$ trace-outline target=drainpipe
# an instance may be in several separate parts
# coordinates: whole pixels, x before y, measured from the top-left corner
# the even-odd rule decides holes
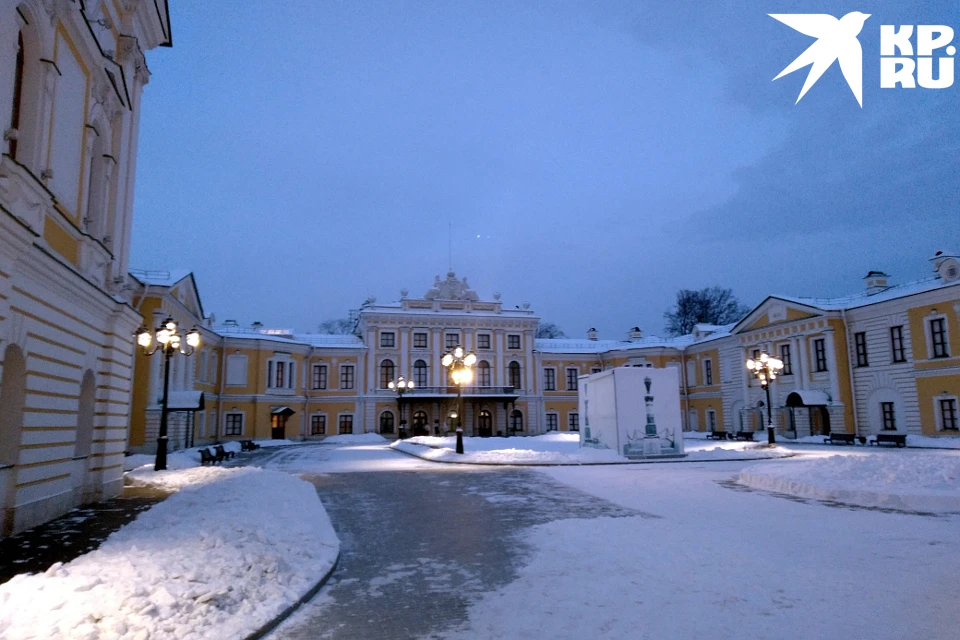
[[[850,338],[850,328],[847,321],[846,310],[842,308],[841,313],[841,318],[844,323],[846,348],[848,365],[848,373],[851,395],[851,400],[853,412],[855,433],[855,437],[859,437],[859,420],[857,402],[854,383],[853,364],[852,356],[850,348],[851,343]]]

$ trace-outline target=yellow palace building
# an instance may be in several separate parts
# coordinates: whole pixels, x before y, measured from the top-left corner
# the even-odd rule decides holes
[[[141,321],[130,301],[128,266],[141,95],[149,77],[143,51],[171,44],[166,0],[64,2],[12,0],[0,6],[0,239],[0,536],[19,531],[63,513],[79,504],[119,494],[129,425],[133,346],[130,337]]]
[[[584,339],[535,339],[539,319],[527,304],[511,308],[496,293],[484,300],[452,271],[417,298],[402,290],[399,301],[381,305],[371,297],[353,314],[354,332],[348,335],[299,333],[228,322],[217,325],[204,317],[191,274],[133,272],[140,284],[137,307],[157,322],[170,314],[183,326],[202,324],[203,346],[198,353],[175,364],[172,387],[182,409],[171,422],[172,447],[248,438],[320,439],[333,434],[374,432],[395,437],[403,420],[414,434],[446,432],[453,423],[450,413],[457,408],[456,392],[439,360],[457,345],[477,354],[473,383],[463,389],[465,430],[468,435],[525,435],[578,430],[577,377],[615,367],[678,367],[681,371],[681,408],[689,430],[753,431],[763,428],[765,394],[746,374],[744,360],[763,351],[780,356],[786,367],[771,389],[775,426],[784,437],[800,437],[837,431],[866,435],[884,431],[934,436],[955,435],[960,424],[960,259],[940,252],[931,261],[935,273],[926,279],[894,286],[883,272],[871,272],[861,293],[834,299],[771,296],[738,323],[724,326],[697,325],[691,334],[672,338],[646,337],[634,326],[622,340],[602,340],[592,329]],[[154,451],[159,411],[161,371],[158,364],[138,356],[130,436],[131,450]],[[415,385],[400,398],[388,386],[401,376]]]

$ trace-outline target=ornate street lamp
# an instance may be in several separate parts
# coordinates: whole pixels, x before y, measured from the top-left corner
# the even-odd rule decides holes
[[[414,389],[414,381],[406,381],[404,377],[400,376],[397,381],[389,381],[388,388],[397,393],[397,400],[399,417],[398,438],[403,440],[406,436],[406,422],[403,416],[403,411],[402,398],[405,392]]]
[[[457,399],[456,434],[457,438],[456,451],[459,455],[464,453],[462,419],[463,414],[462,397],[462,387],[473,380],[472,368],[478,359],[475,354],[465,352],[462,347],[458,346],[452,351],[443,356],[441,362],[444,367],[449,370],[451,379],[457,387]]]
[[[768,444],[774,444],[775,440],[772,417],[772,409],[769,385],[777,376],[784,367],[784,363],[779,359],[762,352],[757,360],[749,359],[746,362],[746,367],[754,377],[758,379],[762,388],[765,390],[766,394],[768,424],[767,428],[768,432]]]
[[[155,463],[155,471],[167,470],[167,447],[168,441],[167,428],[170,358],[177,352],[185,356],[191,356],[200,344],[200,331],[195,327],[183,337],[179,333],[178,324],[169,316],[161,325],[152,331],[145,326],[138,330],[136,335],[137,343],[145,356],[151,356],[158,351],[162,351],[164,358],[164,383],[162,400],[161,419]]]

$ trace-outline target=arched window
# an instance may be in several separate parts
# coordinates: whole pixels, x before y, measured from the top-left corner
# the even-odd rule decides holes
[[[426,361],[419,359],[413,364],[413,376],[415,387],[425,387],[428,383],[428,371]]]
[[[427,414],[422,410],[414,413],[413,418],[413,425],[414,430],[425,429],[428,421]]]
[[[385,411],[380,416],[380,434],[392,434],[394,431],[394,423],[395,421],[393,412]]]
[[[519,363],[515,361],[509,363],[508,368],[508,385],[516,389],[522,388],[521,373],[521,368]]]
[[[523,422],[523,413],[519,410],[513,410],[510,415],[510,427],[511,431],[515,432],[524,430]]]
[[[477,366],[477,377],[478,385],[482,387],[487,387],[491,386],[491,369],[490,364],[486,361],[480,361]]]
[[[20,124],[20,114],[21,108],[25,58],[22,32],[18,34],[18,41],[15,68],[11,128],[19,130]],[[17,149],[18,143],[16,139],[12,139],[9,144],[9,152],[12,158],[17,159]]]
[[[395,379],[395,365],[393,361],[389,359],[381,361],[380,368],[380,388],[385,389],[389,388],[389,383]]]

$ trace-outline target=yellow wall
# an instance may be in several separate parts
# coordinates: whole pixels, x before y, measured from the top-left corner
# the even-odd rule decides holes
[[[921,426],[923,434],[932,436],[947,435],[957,436],[955,431],[946,433],[937,431],[936,413],[939,409],[936,401],[939,396],[949,396],[960,397],[960,375],[945,375],[941,376],[916,378]]]
[[[927,318],[932,314],[945,316],[948,329],[948,336],[950,356],[960,356],[960,324],[954,311],[953,306],[958,300],[908,309],[909,329],[912,340],[912,352],[914,361],[918,363],[918,368],[925,368],[923,363],[918,361],[928,360],[929,354],[927,344]],[[926,366],[939,367],[939,363]]]

